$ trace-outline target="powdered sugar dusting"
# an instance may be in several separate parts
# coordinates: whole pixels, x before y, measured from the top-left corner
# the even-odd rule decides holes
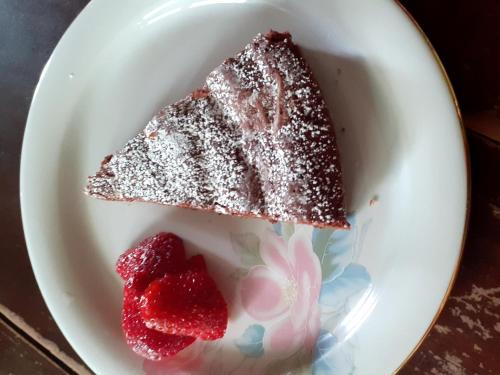
[[[204,88],[176,103],[162,109],[138,136],[133,139],[120,151],[103,162],[101,170],[89,179],[87,193],[105,199],[150,201],[164,204],[211,210],[221,213],[268,218],[273,221],[299,222],[322,226],[346,226],[341,175],[331,120],[317,83],[288,34],[271,32],[265,36],[259,35],[236,56],[226,61],[209,74]]]

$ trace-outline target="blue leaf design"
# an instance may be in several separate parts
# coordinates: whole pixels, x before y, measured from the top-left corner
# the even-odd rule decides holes
[[[272,224],[273,229],[276,233],[277,234],[280,236],[282,235],[282,226],[281,222],[275,222],[277,223]]]
[[[277,223],[272,224],[273,229],[276,234],[282,237],[286,240],[290,240],[289,239],[293,234],[295,230],[295,225],[292,223],[281,222],[277,222]]]
[[[321,229],[314,227],[312,234],[312,241],[313,249],[320,261],[323,257],[329,239],[333,232],[333,229]]]
[[[365,267],[356,263],[350,263],[339,276],[332,280],[323,283],[322,286],[320,296],[320,303],[326,306],[334,307],[343,305],[352,296],[363,290],[367,289],[371,283],[371,278]]]
[[[321,330],[314,349],[314,361],[312,367],[312,371],[313,375],[329,375],[333,374],[340,375],[344,375],[351,374],[354,369],[352,354],[348,352],[350,348],[346,348],[345,345],[338,345],[338,340],[333,334],[325,330]]]
[[[238,234],[230,233],[230,238],[233,248],[240,258],[242,265],[246,267],[250,267],[264,263],[260,255],[259,249],[260,245],[260,239],[256,234],[252,233],[240,233]]]
[[[323,281],[331,281],[340,275],[352,260],[353,256],[353,248],[351,239],[352,237],[351,233],[346,233],[346,231],[336,231],[331,236],[328,242],[321,262],[322,268],[322,275]]]
[[[353,228],[349,231],[344,230],[314,229],[312,238],[313,244],[313,248],[319,259],[321,264],[323,281],[332,281],[342,273],[347,265],[352,261],[354,252],[354,241],[358,230],[355,226],[356,220],[354,216],[348,218]]]
[[[326,247],[326,251],[329,253],[339,255],[337,254],[342,254],[346,252],[351,248],[352,244],[352,235],[350,231],[342,230],[337,230],[332,233],[327,243]]]
[[[353,212],[346,218],[351,225],[351,231],[342,230],[338,230],[334,231],[333,229],[322,229],[315,227],[312,233],[312,241],[314,249],[317,254],[323,252],[328,241],[334,232],[341,232],[347,234],[351,233],[355,227],[356,222],[356,218]]]
[[[330,350],[336,345],[338,341],[336,337],[327,330],[322,329],[316,341],[314,352],[314,360],[317,360],[326,355],[327,355]]]
[[[354,244],[354,240],[356,236],[357,231],[356,222],[356,216],[352,215],[347,218],[351,225],[351,230],[337,230],[333,232],[329,239],[327,243],[327,248],[328,252],[332,252],[335,254],[341,254],[351,249]]]
[[[235,340],[235,344],[238,348],[240,352],[247,356],[256,358],[261,356],[264,354],[263,345],[263,337],[265,332],[265,328],[261,325],[257,324],[253,324],[246,329],[241,337]]]

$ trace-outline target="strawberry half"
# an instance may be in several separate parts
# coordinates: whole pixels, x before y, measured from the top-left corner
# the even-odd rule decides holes
[[[206,340],[213,340],[223,337],[226,330],[228,317],[227,306],[213,279],[203,270],[189,270],[181,274],[169,274],[150,283],[143,295],[140,302],[141,316],[147,327],[167,334],[190,336]],[[198,258],[192,262],[200,265]]]
[[[184,247],[181,239],[174,234],[162,232],[141,242],[134,248],[128,250],[119,257],[116,266],[116,272],[126,281],[130,283],[140,290],[144,290],[151,281],[161,277],[167,273],[176,272],[182,272],[186,269],[185,252]]]
[[[124,300],[122,312],[122,327],[124,331],[127,343],[132,349],[136,353],[150,360],[160,360],[174,355],[195,341],[195,337],[180,336],[167,334],[148,328],[140,316],[139,304],[140,300],[140,295],[135,287],[130,284],[126,284],[124,291]]]
[[[203,272],[207,272],[207,267],[203,256],[201,255],[195,255],[188,259],[186,263],[186,269],[189,270]]]

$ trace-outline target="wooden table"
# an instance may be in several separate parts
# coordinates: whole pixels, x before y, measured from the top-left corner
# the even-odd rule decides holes
[[[469,232],[461,267],[453,290],[436,324],[415,354],[401,370],[399,374],[500,374],[500,72],[500,3],[496,0],[484,0],[480,2],[462,1],[407,0],[402,2],[421,24],[440,54],[454,84],[465,115],[472,167],[472,206]],[[87,4],[88,0],[0,0],[0,174],[3,178],[0,187],[0,204],[2,236],[0,258],[0,374],[85,374],[89,371],[61,334],[46,307],[35,282],[27,254],[22,230],[19,206],[19,166],[22,137],[31,97],[42,68],[59,38],[81,9]]]

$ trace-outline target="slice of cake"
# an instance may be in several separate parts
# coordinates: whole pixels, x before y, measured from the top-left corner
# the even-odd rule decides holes
[[[225,61],[209,74],[203,87],[185,98],[160,110],[140,133],[115,154],[105,157],[97,174],[89,178],[86,193],[95,197],[109,200],[142,201],[209,211],[230,215],[264,218],[271,221],[302,223],[323,227],[349,228],[344,205],[341,170],[332,121],[316,80],[289,33],[271,32],[265,35],[259,34],[236,56]]]

